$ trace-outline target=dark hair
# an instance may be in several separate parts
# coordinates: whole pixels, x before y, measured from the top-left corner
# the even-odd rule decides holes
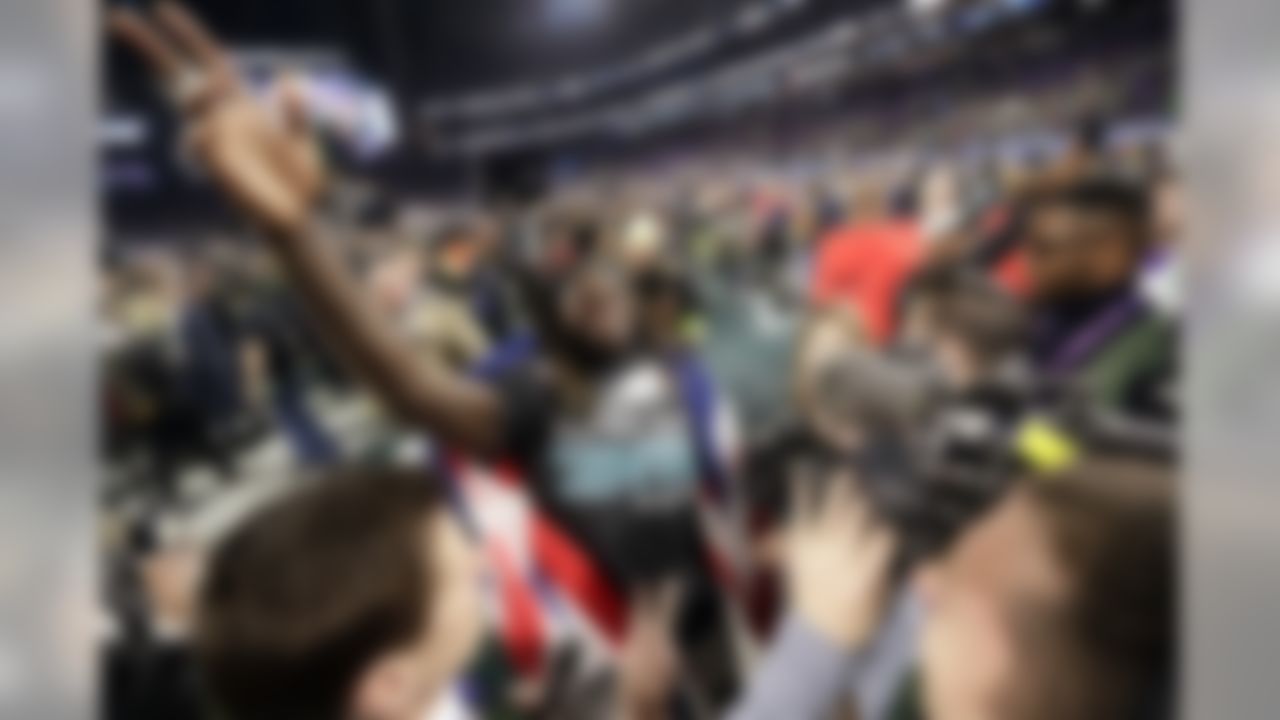
[[[1135,240],[1145,241],[1151,214],[1149,195],[1144,187],[1124,180],[1110,177],[1094,177],[1077,181],[1040,197],[1037,205],[1065,207],[1083,212],[1103,214],[1114,218],[1133,230]]]
[[[633,285],[638,297],[645,301],[670,301],[682,312],[695,312],[698,308],[698,298],[693,284],[677,270],[667,267],[657,267],[640,271],[633,277]]]
[[[248,520],[216,550],[201,598],[196,646],[203,679],[218,710],[235,720],[340,720],[346,715],[350,695],[361,671],[376,657],[413,640],[422,632],[432,582],[422,549],[426,520],[439,504],[432,481],[420,473],[346,471],[319,481],[274,503]]]
[[[429,240],[429,246],[433,251],[438,252],[470,239],[473,229],[473,225],[463,220],[451,220],[441,226],[432,233]]]
[[[438,254],[447,250],[454,246],[474,240],[483,230],[482,218],[476,215],[459,214],[445,220],[430,234],[428,245],[432,254]]]
[[[1112,693],[1102,705],[1130,710],[1135,703],[1151,702],[1153,693],[1167,688],[1175,657],[1176,596],[1175,499],[1176,485],[1169,464],[1117,456],[1090,460],[1054,477],[1028,482],[1028,495],[1036,512],[1046,521],[1050,546],[1070,579],[1071,589],[1066,631],[1077,644],[1080,661],[1099,676],[1099,691]]]
[[[569,251],[573,254],[573,264],[585,263],[596,259],[602,248],[602,228],[599,220],[583,212],[567,210],[558,210],[552,212],[544,221],[541,231],[543,239],[552,238],[562,242],[567,242]]]

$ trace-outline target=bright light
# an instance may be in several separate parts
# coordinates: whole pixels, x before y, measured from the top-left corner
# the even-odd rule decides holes
[[[923,15],[933,14],[941,10],[948,4],[949,0],[908,0],[909,9],[915,13]]]
[[[768,25],[773,18],[774,12],[772,7],[762,2],[757,2],[743,8],[734,19],[734,27],[740,33],[746,35],[753,34]]]
[[[606,0],[546,0],[546,16],[550,25],[557,28],[566,29],[578,28],[599,23],[603,19],[606,8]]]

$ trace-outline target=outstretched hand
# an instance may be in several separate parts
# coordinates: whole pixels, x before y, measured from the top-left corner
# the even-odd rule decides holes
[[[264,231],[283,267],[330,338],[396,418],[434,434],[442,443],[464,452],[487,455],[501,451],[505,418],[499,395],[489,385],[420,363],[396,332],[369,307],[339,254],[322,243],[312,243],[308,217],[324,186],[324,173],[306,118],[300,88],[283,85],[276,94],[279,112],[272,112],[267,101],[259,103],[238,78],[229,55],[192,16],[173,3],[163,3],[149,18],[130,10],[114,10],[109,18],[113,33],[147,60],[169,91],[184,120],[186,138],[197,161],[230,198]]]
[[[165,86],[185,121],[184,140],[207,173],[251,218],[272,232],[295,233],[304,228],[309,213],[324,184],[324,171],[316,145],[295,104],[276,116],[250,94],[238,77],[228,53],[192,15],[175,3],[165,2],[148,17],[131,9],[113,9],[109,20],[112,33],[144,58]]]
[[[862,647],[872,636],[880,619],[888,586],[890,562],[894,554],[895,541],[889,530],[875,520],[864,498],[860,497],[852,478],[838,476],[830,478],[793,478],[791,512],[784,538],[784,570],[792,611],[832,642],[850,650]]]

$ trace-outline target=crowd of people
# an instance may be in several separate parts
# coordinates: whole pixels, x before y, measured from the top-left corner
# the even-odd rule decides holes
[[[195,158],[253,229],[242,238],[109,257],[103,290],[105,447],[129,488],[163,506],[182,503],[176,478],[202,464],[234,486],[240,454],[264,436],[284,439],[301,478],[208,547],[165,548],[142,523],[117,538],[108,599],[120,627],[105,667],[110,717],[367,720],[439,718],[1044,719],[1173,717],[1176,706],[1175,574],[1178,258],[1182,229],[1180,180],[1164,136],[1124,142],[1105,117],[1074,118],[1039,156],[957,154],[947,148],[848,166],[690,163],[656,173],[618,168],[519,202],[429,207],[421,224],[407,212],[341,213],[328,201],[337,185],[305,123],[268,112],[238,82],[219,44],[179,7],[164,4],[152,15],[113,13],[112,32],[147,59],[173,93]],[[326,419],[329,398],[374,397],[383,441],[355,445]]]

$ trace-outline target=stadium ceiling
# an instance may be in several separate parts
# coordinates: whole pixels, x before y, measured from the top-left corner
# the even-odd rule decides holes
[[[259,47],[336,47],[372,76],[392,83],[407,102],[427,103],[571,76],[585,68],[608,69],[643,63],[645,58],[701,44],[700,37],[727,29],[737,35],[738,44],[750,44],[754,35],[766,35],[784,24],[813,27],[837,13],[902,2],[892,0],[184,0],[232,44]],[[138,84],[136,67],[112,70],[114,84],[121,87]],[[142,4],[131,0],[104,0],[109,4]]]

